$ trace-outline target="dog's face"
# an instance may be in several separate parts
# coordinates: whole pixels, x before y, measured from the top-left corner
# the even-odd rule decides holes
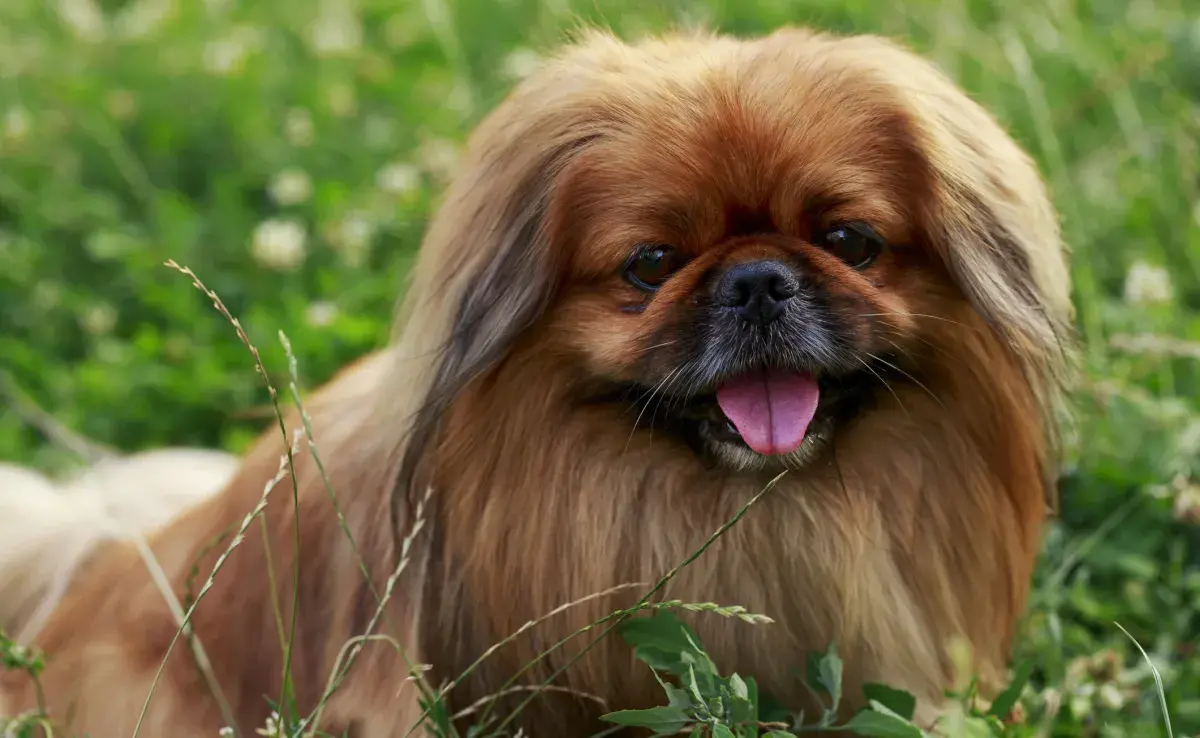
[[[1070,308],[1056,224],[1035,168],[991,118],[923,60],[876,39],[839,39],[789,30],[757,41],[687,37],[633,47],[596,37],[528,82],[476,132],[466,173],[453,187],[423,253],[429,300],[456,299],[451,345],[443,357],[428,419],[470,379],[510,354],[519,339],[527,351],[571,358],[575,399],[611,403],[615,416],[673,434],[704,458],[738,469],[800,465],[811,461],[838,427],[867,412],[898,383],[913,383],[936,396],[921,380],[943,345],[991,331],[1035,385],[1054,373],[1054,352]],[[985,376],[990,367],[962,366],[951,370]]]
[[[928,168],[916,147],[911,127],[893,96],[870,89],[869,81],[846,76],[835,85],[818,73],[789,72],[750,63],[741,73],[736,95],[699,100],[683,113],[674,94],[645,95],[641,112],[617,132],[593,142],[571,160],[560,175],[550,205],[550,249],[566,255],[558,302],[549,311],[558,330],[599,386],[612,385],[612,404],[622,412],[634,403],[639,424],[675,434],[697,453],[738,469],[809,461],[839,425],[870,409],[875,393],[889,391],[884,382],[915,381],[921,367],[912,365],[925,316],[942,313],[955,290],[927,252],[918,214],[930,188]]]

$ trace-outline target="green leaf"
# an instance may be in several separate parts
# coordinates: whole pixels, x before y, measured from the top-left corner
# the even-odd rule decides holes
[[[984,718],[978,717],[967,717],[963,723],[964,731],[961,735],[964,738],[994,738],[995,734],[990,725]]]
[[[820,685],[830,694],[832,700],[831,711],[836,711],[840,703],[842,692],[843,663],[837,653],[836,644],[831,643],[827,652],[821,657],[818,668]]]
[[[905,719],[910,721],[915,713],[916,701],[914,696],[902,690],[896,689],[883,684],[875,683],[868,683],[863,686],[863,691],[868,700],[878,702]]]
[[[692,666],[707,674],[712,673],[711,661],[704,652],[697,635],[671,612],[659,611],[648,617],[630,619],[621,626],[621,635],[634,650],[635,656],[656,670],[683,677]]]
[[[687,689],[680,688],[670,684],[662,683],[663,686],[668,696],[669,706],[682,708],[686,710],[696,707],[691,695]]]
[[[869,709],[865,709],[857,714],[845,725],[845,729],[862,736],[871,736],[877,738],[923,738],[924,734],[921,730],[906,720],[893,713],[882,712]]]
[[[677,733],[688,725],[691,721],[686,713],[682,708],[669,706],[661,706],[643,710],[627,710],[604,714],[601,719],[618,725],[633,727],[643,727],[654,731],[655,735],[667,735]]]
[[[761,736],[764,738],[797,738],[797,736],[791,732],[779,730],[773,730]]]
[[[738,699],[749,700],[749,690],[746,683],[738,674],[734,673],[729,679],[729,683],[731,694]]]
[[[714,738],[735,738],[734,733],[727,726],[720,724],[716,724],[713,728],[713,734]]]
[[[1012,681],[1009,685],[993,702],[987,714],[1003,719],[1012,709],[1019,699],[1020,695],[1032,672],[1032,663],[1027,661],[1019,665]]]
[[[757,720],[756,700],[752,698],[751,687],[736,673],[729,678],[730,706],[730,720],[735,723],[751,723]]]

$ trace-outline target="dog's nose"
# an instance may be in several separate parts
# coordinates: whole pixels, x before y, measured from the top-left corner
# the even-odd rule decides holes
[[[781,262],[772,260],[762,260],[742,263],[730,267],[721,278],[714,293],[714,300],[718,305],[734,309],[741,318],[749,322],[766,325],[777,319],[784,313],[786,301],[796,295],[799,289],[799,282],[789,268]]]

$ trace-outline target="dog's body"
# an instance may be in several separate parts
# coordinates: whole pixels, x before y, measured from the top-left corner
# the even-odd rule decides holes
[[[317,447],[355,545],[351,547],[306,445],[295,456],[297,510],[286,478],[199,603],[192,622],[240,732],[252,731],[281,692],[285,658],[280,642],[295,597],[299,614],[290,660],[299,706],[314,708],[347,640],[365,631],[397,560],[407,562],[378,626],[415,662],[431,664],[433,685],[455,678],[492,644],[563,604],[629,582],[652,582],[685,559],[784,467],[788,471],[744,518],[666,586],[664,597],[742,605],[777,621],[760,627],[710,616],[689,618],[721,669],[755,676],[764,690],[791,705],[812,706],[791,670],[834,640],[844,660],[847,709],[859,702],[863,683],[881,681],[914,692],[927,719],[954,678],[947,643],[958,636],[969,642],[985,684],[1000,678],[1026,597],[1054,467],[1052,411],[1063,373],[1070,312],[1066,271],[1054,215],[1032,164],[991,119],[926,64],[882,41],[786,31],[755,41],[686,36],[632,46],[594,34],[533,77],[481,125],[422,249],[395,346],[346,370],[308,402]],[[75,709],[72,730],[128,736],[178,624],[129,547],[97,550],[37,642],[54,658],[42,680],[53,716]],[[555,682],[571,691],[542,694],[514,721],[533,736],[587,736],[599,729],[597,697],[612,710],[656,705],[661,689],[617,638],[599,644]],[[287,447],[277,432],[265,435],[227,489],[155,535],[153,547],[179,598],[198,589],[228,543],[211,544],[254,509]],[[419,716],[406,660],[385,642],[368,645],[323,712],[322,730],[371,738],[402,734]],[[455,710],[487,697],[558,637],[636,600],[639,590],[627,590],[570,607],[490,656],[450,693]],[[226,718],[181,643],[159,681],[141,735],[212,736]],[[769,397],[770,428],[754,426],[741,376],[746,361],[810,402],[803,417]],[[736,269],[753,289],[769,259],[780,308],[722,292]],[[537,684],[568,663],[592,637],[584,635],[539,662],[516,684]],[[33,687],[11,674],[0,687],[0,713],[32,707]],[[820,221],[817,210],[872,224],[867,241]],[[502,700],[501,716],[527,694]],[[672,243],[648,252],[634,242]],[[299,590],[290,577],[299,554]]]

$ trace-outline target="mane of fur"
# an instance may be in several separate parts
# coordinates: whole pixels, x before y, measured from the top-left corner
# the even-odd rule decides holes
[[[592,32],[520,87],[473,133],[463,168],[429,230],[404,303],[395,344],[347,369],[306,402],[329,487],[303,440],[290,476],[270,491],[261,521],[251,521],[191,621],[243,736],[261,724],[283,686],[284,654],[279,631],[296,633],[290,662],[299,704],[306,712],[317,703],[346,641],[364,631],[410,537],[405,566],[377,629],[394,640],[369,642],[324,712],[323,730],[371,738],[394,735],[418,716],[408,662],[432,664],[431,682],[452,678],[490,645],[568,601],[628,582],[655,580],[690,554],[766,481],[714,473],[650,440],[632,444],[626,427],[565,401],[573,366],[546,346],[539,322],[561,286],[562,266],[548,239],[549,204],[558,172],[592,141],[619,129],[644,96],[687,93],[710,71],[749,63],[842,66],[864,72],[905,103],[934,176],[925,225],[966,302],[946,302],[946,324],[926,335],[945,356],[935,395],[904,388],[837,448],[834,462],[788,475],[746,518],[671,583],[664,596],[744,606],[775,618],[775,625],[755,627],[711,616],[690,618],[722,670],[755,675],[763,689],[800,705],[810,697],[788,672],[834,638],[845,661],[849,707],[866,681],[885,681],[916,693],[928,718],[953,678],[945,637],[965,637],[985,678],[999,676],[1026,598],[1055,457],[1047,408],[1059,394],[1070,322],[1067,276],[1055,219],[1034,166],[995,122],[928,64],[877,38],[845,40],[790,29],[752,43],[711,36],[672,37],[631,47]],[[53,716],[74,715],[72,731],[129,736],[177,625],[130,546],[113,543],[92,554],[37,641],[54,659],[41,679]],[[199,504],[153,537],[153,551],[185,604],[197,592],[277,471],[288,444],[272,429],[248,455],[224,493]],[[140,735],[211,736],[227,720],[181,642],[171,654]],[[457,710],[485,697],[556,638],[637,598],[638,590],[585,602],[533,629],[493,656],[451,695]],[[649,705],[660,690],[618,639],[596,646],[558,682],[617,709]],[[601,710],[590,697],[541,695],[519,720],[537,736],[573,735]],[[34,690],[17,674],[0,680],[0,715],[31,707]],[[587,638],[574,641],[530,671],[521,684],[534,684],[578,654]],[[351,546],[329,497],[333,494],[356,546]],[[415,537],[419,502],[433,489]]]

